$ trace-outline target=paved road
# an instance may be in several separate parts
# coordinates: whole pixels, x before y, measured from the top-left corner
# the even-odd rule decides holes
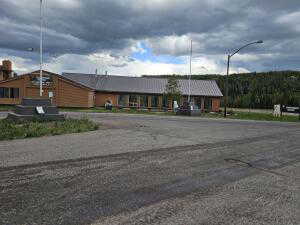
[[[300,128],[298,123],[263,122],[154,116],[103,114],[87,114],[90,118],[103,124],[103,130],[79,135],[69,135],[4,142],[0,142],[1,167],[0,172],[0,224],[155,224],[299,224],[300,196]],[[73,117],[82,116],[77,113],[68,113]]]

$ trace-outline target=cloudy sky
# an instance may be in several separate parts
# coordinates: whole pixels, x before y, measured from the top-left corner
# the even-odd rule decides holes
[[[54,72],[75,72],[94,73],[97,68],[99,74],[107,70],[109,74],[114,74],[135,76],[145,74],[187,74],[189,70],[189,56],[190,40],[193,40],[193,50],[192,69],[194,74],[202,74],[225,73],[226,65],[226,54],[243,45],[256,40],[264,40],[263,44],[253,45],[243,50],[232,58],[231,72],[263,71],[278,70],[300,70],[300,0],[44,0],[44,36],[45,68]],[[39,0],[0,0],[0,59],[12,59],[15,69],[19,74],[38,69],[39,55]],[[33,48],[35,52],[30,52],[27,48]]]

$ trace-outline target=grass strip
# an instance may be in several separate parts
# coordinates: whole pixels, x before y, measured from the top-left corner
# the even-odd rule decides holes
[[[245,112],[233,111],[227,116],[227,118],[234,119],[249,120],[270,121],[291,122],[300,122],[298,116],[286,115],[281,116],[283,117],[274,117],[272,113]],[[100,113],[121,113],[138,114],[159,115],[175,115],[175,113],[174,112],[154,111],[140,110],[134,109],[120,109],[114,108],[110,111],[111,110],[106,110],[103,108],[93,108],[89,109],[83,108],[62,108],[59,110],[69,112],[84,112],[89,113],[87,112]],[[202,113],[200,117],[211,118],[224,118],[222,112],[220,113]]]
[[[96,130],[99,129],[99,124],[96,123],[85,118],[79,119],[73,119],[69,118],[63,121],[38,121],[18,123],[10,120],[4,119],[0,120],[0,140],[4,140],[21,139],[34,137],[60,135],[70,133],[78,133]]]

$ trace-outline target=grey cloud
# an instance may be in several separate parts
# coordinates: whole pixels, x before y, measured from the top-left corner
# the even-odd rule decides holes
[[[126,39],[142,39],[148,37],[154,37],[174,34],[181,35],[191,31],[196,32],[207,32],[213,27],[219,26],[219,21],[229,21],[234,19],[226,15],[226,11],[221,7],[213,7],[206,1],[200,1],[192,0],[184,4],[180,0],[175,0],[164,6],[167,8],[153,7],[148,6],[142,7],[136,7],[144,1],[120,1],[114,0],[108,1],[90,0],[85,2],[81,1],[79,8],[63,8],[55,7],[49,2],[45,11],[46,17],[46,27],[58,33],[68,34],[72,37],[88,43],[81,51],[92,51],[96,49],[102,49],[121,48],[127,45]],[[38,1],[25,0],[20,3],[16,1],[4,0],[3,6],[0,12],[3,18],[7,18],[11,23],[15,23],[24,26],[33,26],[38,27]],[[35,44],[38,37],[38,29],[27,29],[27,35],[33,36],[30,40]],[[58,36],[56,40],[49,37],[49,41],[55,42],[58,50],[62,50],[58,43],[65,41]],[[15,44],[26,44],[26,42],[17,40]],[[73,47],[71,43],[65,47]],[[9,34],[11,38],[14,35]],[[0,47],[3,47],[3,42]]]
[[[277,19],[281,16],[300,10],[299,0],[275,0],[271,1],[251,0],[192,0],[188,1],[176,0],[155,1],[151,2],[143,0],[93,0],[85,1],[73,0],[77,5],[59,3],[59,0],[54,1],[44,0],[46,5],[45,14],[46,21],[45,52],[60,54],[70,53],[77,54],[88,54],[102,50],[119,51],[131,45],[133,40],[152,40],[151,44],[156,54],[171,54],[178,56],[186,54],[182,49],[171,49],[166,46],[162,47],[158,40],[170,35],[179,36],[189,34],[195,42],[195,52],[211,55],[223,54],[227,51],[238,47],[242,44],[250,41],[262,39],[266,42],[263,46],[253,46],[244,50],[244,53],[262,54],[269,53],[281,53],[295,57],[300,49],[299,43],[300,39],[299,31],[293,29],[293,24],[283,23],[278,23]],[[29,47],[38,48],[39,28],[39,1],[27,0],[2,0],[0,10],[0,30],[1,34],[0,43],[0,48],[14,50],[18,55]],[[292,67],[296,67],[293,59],[286,62]],[[261,62],[261,68],[269,67],[267,63]]]
[[[125,63],[121,63],[123,64],[112,64],[109,66],[116,67],[125,67],[129,64]]]

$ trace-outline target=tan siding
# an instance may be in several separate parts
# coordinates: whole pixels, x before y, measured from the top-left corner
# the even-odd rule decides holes
[[[69,82],[62,79],[59,79],[58,84],[58,97],[59,95],[57,102],[58,102],[58,106],[65,107],[93,107],[94,105],[94,91],[80,87],[76,86]]]
[[[53,76],[53,84],[49,87],[43,87],[43,98],[49,98],[49,91],[53,92],[54,97],[53,98],[53,104],[60,106],[71,107],[94,107],[94,91],[84,87],[58,77],[59,76]],[[39,86],[35,86],[30,82],[30,78],[28,74],[19,79],[9,81],[0,83],[0,87],[11,87],[20,88],[20,98],[18,99],[0,98],[0,104],[20,104],[22,97],[31,98],[40,98],[39,93]]]
[[[19,88],[19,98],[0,98],[0,104],[11,104],[13,105],[20,104],[22,99],[24,95],[24,82],[23,78],[21,78],[19,79],[13,80],[1,83],[0,82],[0,87],[17,88]]]
[[[220,98],[213,98],[212,101],[212,111],[216,112],[219,111],[220,107]]]
[[[29,98],[40,98],[40,92],[39,87],[27,87],[26,90],[26,97]],[[48,98],[49,96],[49,92],[53,92],[54,94],[54,98],[55,96],[55,89],[51,88],[45,88],[44,86],[43,91],[42,99],[43,98]]]

